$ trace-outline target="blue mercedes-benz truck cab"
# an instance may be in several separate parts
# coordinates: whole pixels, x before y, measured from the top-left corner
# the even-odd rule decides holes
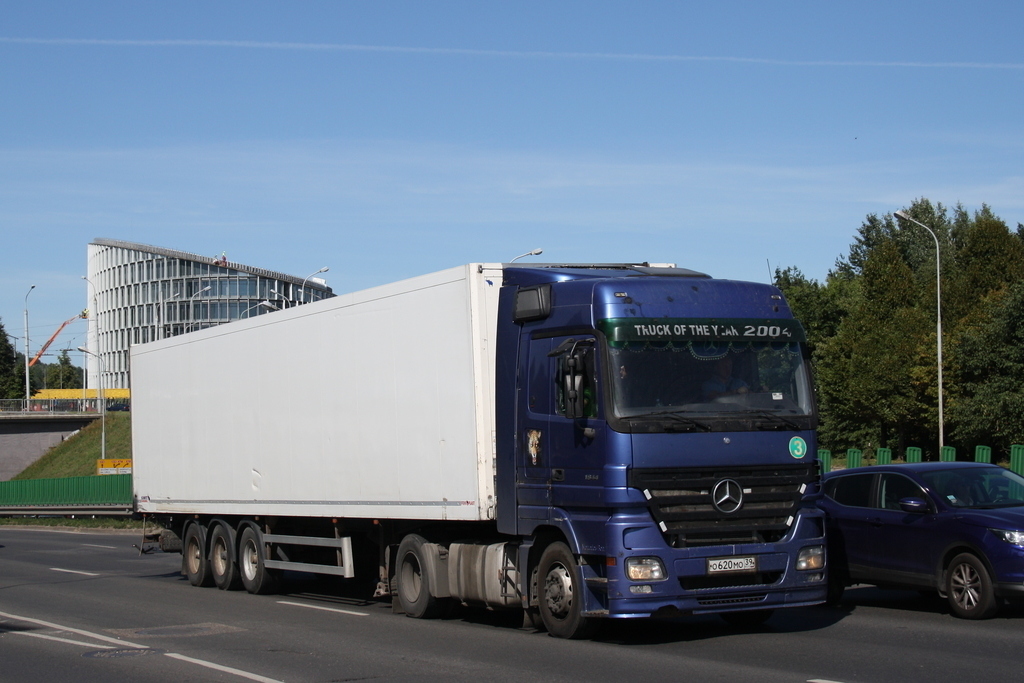
[[[519,537],[520,590],[528,611],[557,636],[586,636],[598,617],[610,618],[718,613],[733,623],[757,623],[777,608],[822,603],[826,596],[823,516],[808,498],[817,492],[819,473],[815,441],[816,411],[804,332],[778,289],[770,285],[716,279],[687,269],[641,265],[505,265],[499,303],[496,380],[498,531]]]

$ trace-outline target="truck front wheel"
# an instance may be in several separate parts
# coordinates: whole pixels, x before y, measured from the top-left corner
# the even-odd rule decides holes
[[[276,571],[266,568],[264,561],[264,545],[261,532],[252,526],[246,526],[242,532],[240,537],[238,562],[242,583],[246,590],[253,594],[269,594],[277,592],[278,584],[278,576]]]
[[[557,637],[572,639],[580,639],[588,637],[596,630],[598,623],[595,619],[584,617],[582,613],[583,597],[579,580],[577,566],[571,551],[565,543],[556,542],[546,547],[541,556],[538,567],[540,580],[539,610],[542,621],[550,634]]]
[[[205,553],[204,530],[197,522],[189,526],[183,540],[183,565],[184,571],[191,585],[199,587],[208,587],[213,585],[213,579],[208,558]]]
[[[434,618],[439,616],[441,610],[437,600],[430,592],[430,580],[427,566],[428,558],[423,546],[427,541],[417,534],[408,534],[399,545],[397,560],[397,577],[398,581],[397,592],[403,608],[407,615],[414,618]]]

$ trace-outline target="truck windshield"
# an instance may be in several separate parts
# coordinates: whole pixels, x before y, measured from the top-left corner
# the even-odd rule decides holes
[[[813,410],[810,378],[803,356],[803,330],[796,321],[779,321],[738,320],[693,321],[685,320],[647,322],[619,319],[604,322],[612,373],[613,413],[620,418],[674,414],[705,421],[710,418],[758,417],[785,422],[791,417],[811,416]]]

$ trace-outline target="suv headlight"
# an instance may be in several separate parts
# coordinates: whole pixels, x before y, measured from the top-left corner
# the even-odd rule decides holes
[[[1024,531],[996,529],[990,529],[994,534],[1006,542],[1017,546],[1024,547]]]
[[[625,567],[625,572],[628,579],[632,581],[659,581],[664,580],[668,577],[663,564],[659,558],[655,557],[631,557],[626,560]]]
[[[825,554],[823,546],[814,546],[801,549],[798,555],[796,565],[796,569],[801,571],[818,570],[824,568]]]

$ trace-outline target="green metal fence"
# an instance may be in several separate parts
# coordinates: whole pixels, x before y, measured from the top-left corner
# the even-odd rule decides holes
[[[1009,469],[1024,476],[1024,445],[1011,445]],[[865,466],[863,449],[847,449],[846,458],[846,468],[856,468]],[[833,470],[833,459],[831,451],[827,449],[818,449],[818,456],[823,474]],[[979,445],[975,448],[974,462],[991,463],[992,459],[992,449],[988,446]],[[893,455],[890,448],[878,448],[874,450],[875,465],[891,464]],[[908,447],[905,451],[904,458],[907,463],[922,463],[922,449],[918,447]],[[957,460],[955,447],[945,446],[940,450],[940,462],[953,462]]]
[[[132,508],[132,482],[130,474],[93,476],[11,481],[0,482],[0,512],[24,514],[26,510],[33,511],[43,514],[50,512],[63,514],[65,510],[94,512],[110,510],[122,513]]]

